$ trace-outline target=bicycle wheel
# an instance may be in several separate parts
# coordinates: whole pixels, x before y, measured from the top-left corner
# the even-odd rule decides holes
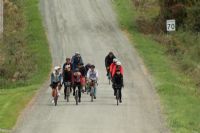
[[[94,87],[91,87],[91,93],[90,91],[91,98],[91,102],[93,102],[94,96]]]
[[[76,90],[75,93],[75,97],[76,105],[78,105],[78,90]]]
[[[70,91],[70,87],[67,87],[66,93],[66,97],[68,103],[69,101]]]
[[[56,88],[53,92],[54,101],[55,107],[57,105],[58,97],[58,93]]]
[[[54,99],[55,106],[57,106],[57,104],[58,96],[55,96]]]
[[[116,98],[117,102],[117,107],[119,104],[119,90],[117,88]]]

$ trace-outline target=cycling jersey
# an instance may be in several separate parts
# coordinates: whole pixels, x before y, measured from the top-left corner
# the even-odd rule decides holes
[[[98,79],[98,71],[96,70],[92,71],[90,68],[87,73],[87,77],[88,79],[97,81]]]
[[[61,82],[62,77],[61,73],[59,73],[53,72],[51,75],[51,83],[54,83]]]
[[[80,72],[75,72],[73,75],[73,82],[76,83],[81,83],[81,80],[82,76]]]

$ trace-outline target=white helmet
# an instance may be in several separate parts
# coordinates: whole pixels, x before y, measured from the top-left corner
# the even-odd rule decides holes
[[[56,66],[55,65],[54,70],[57,70],[61,68],[60,66]]]
[[[117,65],[121,66],[121,62],[119,61],[117,61],[116,65]]]
[[[115,59],[114,57],[113,62],[117,62],[118,61],[116,57]]]
[[[80,55],[80,53],[79,52],[75,52],[75,55]]]

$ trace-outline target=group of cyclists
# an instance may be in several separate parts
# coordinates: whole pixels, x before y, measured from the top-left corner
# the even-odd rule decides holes
[[[113,53],[114,52],[109,52],[107,56],[105,58],[105,66],[107,71],[107,75],[108,79],[112,81],[112,87],[114,91],[114,96],[116,96],[117,90],[118,88],[119,92],[119,101],[121,104],[122,100],[122,89],[124,86],[123,76],[124,72],[121,62],[119,61]]]
[[[68,84],[65,83],[70,83],[70,92],[74,91],[73,92],[73,96],[75,96],[75,89],[78,88],[78,102],[81,102],[81,92],[89,92],[91,81],[95,82],[94,91],[94,99],[96,99],[96,87],[98,79],[98,72],[95,68],[95,65],[93,65],[89,63],[88,64],[84,66],[84,64],[81,56],[77,51],[74,56],[71,58],[66,58],[66,62],[64,63],[62,69],[60,66],[56,66],[55,65],[54,70],[51,74],[51,83],[50,85],[52,89],[52,97],[56,96],[55,95],[55,90],[57,91],[58,89],[58,96],[60,96],[60,92],[63,85],[64,85],[64,98],[65,100],[67,95],[66,93]],[[52,100],[52,104],[54,101],[55,100]]]
[[[76,52],[74,56],[71,57],[73,58],[66,58],[66,62],[63,64],[62,69],[60,66],[56,66],[55,65],[54,70],[51,74],[51,83],[50,85],[52,89],[52,97],[56,96],[55,95],[55,90],[58,91],[58,96],[60,96],[60,92],[63,85],[64,85],[64,99],[66,99],[66,94],[67,90],[66,89],[69,84],[65,84],[70,82],[70,90],[73,94],[74,97],[75,95],[75,89],[78,88],[78,102],[81,102],[81,93],[87,92],[87,94],[90,93],[91,87],[92,84],[94,88],[94,99],[96,99],[96,91],[98,83],[98,72],[95,68],[95,65],[89,63],[85,65],[84,66],[83,60],[80,54],[81,53]],[[118,60],[112,52],[109,52],[105,59],[105,64],[108,78],[112,81],[112,86],[114,90],[114,95],[116,95],[117,88],[119,88],[119,101],[122,102],[122,98],[121,89],[124,85],[123,80],[123,68],[120,61]],[[52,100],[53,104],[54,100]]]

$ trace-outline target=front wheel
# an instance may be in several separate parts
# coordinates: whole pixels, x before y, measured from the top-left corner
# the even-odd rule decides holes
[[[76,90],[75,93],[75,97],[76,105],[78,105],[78,90]]]
[[[94,96],[94,87],[91,87],[90,93],[91,97],[91,102],[93,102]]]
[[[70,91],[70,87],[67,87],[66,94],[67,102],[69,102]]]
[[[116,97],[117,103],[117,107],[119,104],[119,90],[117,90]]]
[[[54,99],[55,106],[57,106],[58,96],[55,96]]]

